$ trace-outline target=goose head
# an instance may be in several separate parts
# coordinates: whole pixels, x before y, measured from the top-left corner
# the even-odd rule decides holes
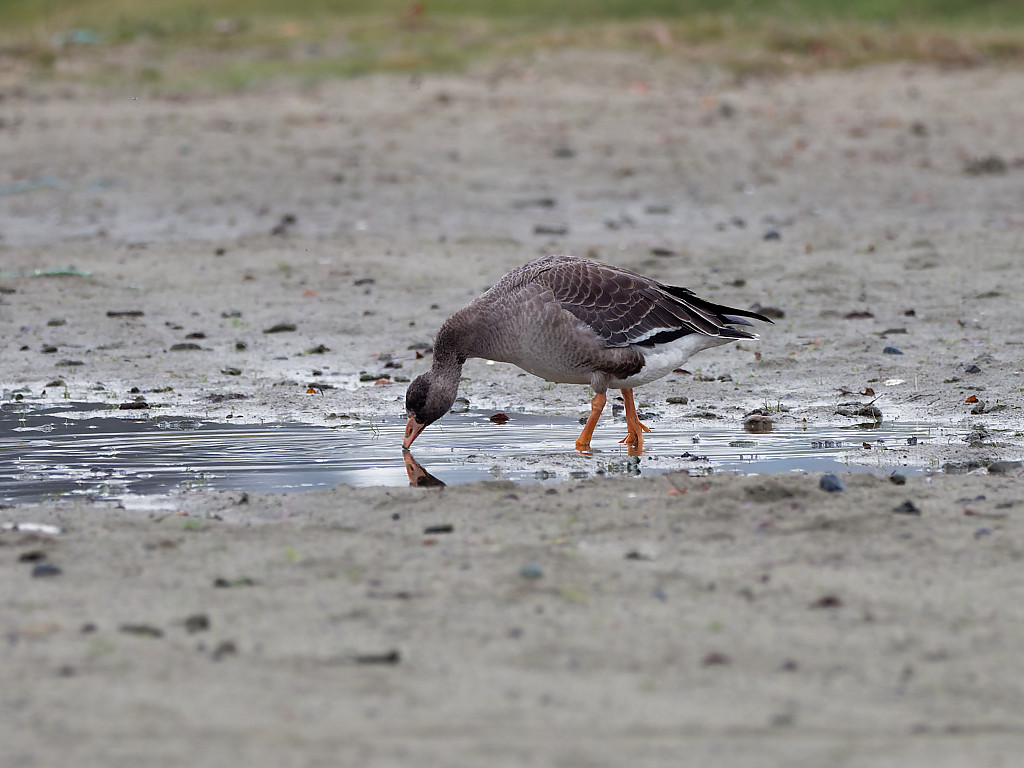
[[[459,379],[457,370],[454,376],[449,375],[435,369],[418,376],[410,385],[406,394],[406,408],[408,419],[402,448],[408,449],[419,434],[425,427],[439,419],[450,410],[456,399]]]

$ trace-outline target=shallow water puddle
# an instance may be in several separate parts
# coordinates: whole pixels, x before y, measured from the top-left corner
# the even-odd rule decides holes
[[[190,487],[253,491],[299,491],[347,485],[408,485],[409,477],[400,447],[405,419],[396,415],[379,422],[330,427],[295,424],[235,424],[188,418],[140,415],[95,404],[46,405],[5,403],[0,410],[0,502],[30,501],[56,495],[109,499],[159,494]],[[631,459],[617,440],[625,432],[622,420],[601,420],[590,457],[571,449],[581,427],[574,419],[511,413],[507,424],[491,423],[488,413],[451,414],[424,432],[415,444],[414,458],[426,473],[448,485],[498,478],[532,482],[567,480],[607,474],[651,475],[670,471],[765,473],[793,471],[890,471],[913,461],[914,445],[951,440],[957,432],[921,424],[890,422],[871,428],[778,429],[768,434],[748,434],[736,423],[651,421],[643,457]]]

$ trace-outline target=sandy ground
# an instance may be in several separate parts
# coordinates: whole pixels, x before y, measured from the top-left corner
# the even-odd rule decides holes
[[[466,765],[1011,766],[1024,750],[1024,603],[1021,471],[1021,254],[1024,249],[1024,73],[984,67],[950,71],[907,65],[739,83],[722,73],[629,55],[570,54],[490,65],[464,76],[372,77],[306,88],[279,86],[256,94],[173,98],[51,85],[7,88],[0,106],[0,381],[5,399],[128,402],[135,386],[162,413],[323,423],[401,413],[404,384],[358,384],[360,373],[414,376],[430,364],[409,347],[428,343],[440,322],[514,265],[558,249],[619,264],[739,307],[756,303],[785,312],[760,340],[706,353],[684,374],[643,388],[640,408],[675,424],[711,407],[739,432],[744,414],[765,407],[779,424],[854,423],[836,409],[873,401],[886,417],[950,426],[968,438],[907,448],[870,461],[933,468],[898,487],[883,473],[846,478],[846,491],[826,494],[814,476],[613,478],[547,487],[489,483],[444,489],[376,488],[288,496],[184,491],[144,509],[61,499],[0,509],[0,522],[57,524],[65,532],[0,531],[0,622],[7,649],[0,693],[3,766],[90,765]],[[588,393],[473,360],[462,393],[478,408],[584,415]],[[606,418],[594,446],[613,455],[623,426]],[[35,276],[72,266],[84,275]],[[436,428],[419,441],[444,441]]]

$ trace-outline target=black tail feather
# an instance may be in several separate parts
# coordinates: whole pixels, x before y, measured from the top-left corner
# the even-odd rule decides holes
[[[738,318],[750,318],[773,324],[771,319],[761,314],[748,310],[717,304],[701,298],[688,289],[676,286],[662,285],[661,287],[668,293],[699,310],[712,313],[721,317],[723,321],[745,325],[752,325]]]

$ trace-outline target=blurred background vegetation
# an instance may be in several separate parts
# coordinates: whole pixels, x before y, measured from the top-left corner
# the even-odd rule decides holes
[[[311,81],[383,71],[415,72],[463,69],[484,60],[563,48],[642,49],[659,56],[675,56],[725,67],[745,76],[826,67],[847,67],[892,60],[928,61],[951,66],[970,66],[988,62],[1024,65],[1024,0],[641,0],[215,0],[0,0],[0,85],[32,77],[120,85],[129,83],[176,90],[242,88],[280,79]]]

